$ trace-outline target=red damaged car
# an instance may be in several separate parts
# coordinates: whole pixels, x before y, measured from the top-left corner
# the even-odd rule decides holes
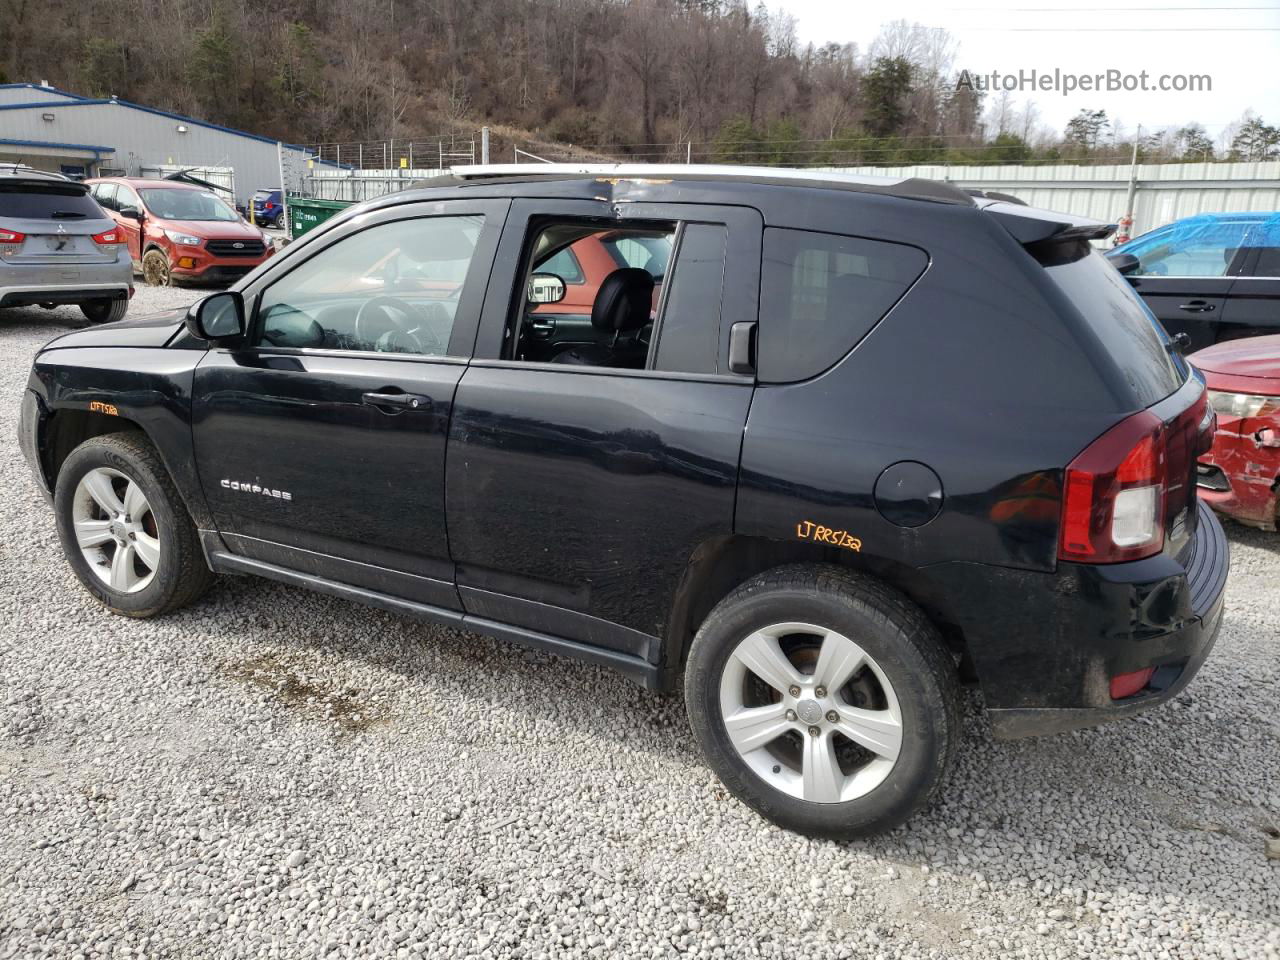
[[[1280,334],[1221,342],[1193,354],[1189,360],[1205,374],[1211,403],[1217,414],[1218,425],[1211,452],[1198,461],[1199,497],[1215,509],[1243,523],[1273,531],[1277,529],[1278,488],[1280,484]]]

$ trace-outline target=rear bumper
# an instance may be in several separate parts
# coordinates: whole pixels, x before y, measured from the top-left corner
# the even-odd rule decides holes
[[[1081,673],[1066,680],[1076,702],[1050,706],[1007,706],[988,710],[994,735],[1002,740],[1048,734],[1091,726],[1142,712],[1172,699],[1190,683],[1211,652],[1223,618],[1225,585],[1229,568],[1229,547],[1220,523],[1204,503],[1198,505],[1198,528],[1181,573],[1147,580],[1149,560],[1073,571],[1089,588],[1081,597],[1099,612],[1110,613],[1115,629],[1098,634],[1080,633],[1074,655]],[[1149,667],[1156,668],[1145,688],[1121,700],[1110,699],[1110,678]],[[1060,658],[1062,651],[1054,651],[1046,659],[1051,662]],[[1160,629],[1170,623],[1178,624],[1173,630]]]
[[[13,307],[43,304],[78,304],[93,300],[105,299],[112,300],[130,298],[131,282],[127,279],[102,282],[82,282],[42,285],[20,285],[0,287],[0,307]]]
[[[917,572],[929,580],[920,599],[943,630],[963,643],[968,667],[977,678],[995,735],[1002,738],[1022,737],[1079,728],[1130,715],[1170,699],[1189,683],[1210,651],[1220,624],[1229,562],[1228,544],[1220,523],[1206,504],[1196,503],[1196,531],[1177,557],[1164,553],[1137,561],[1097,565],[1060,562],[1052,573],[955,561],[925,567]],[[1111,679],[1155,667],[1148,685],[1130,697],[1112,700]]]

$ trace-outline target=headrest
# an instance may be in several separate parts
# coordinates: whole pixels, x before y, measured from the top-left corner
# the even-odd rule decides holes
[[[639,330],[649,321],[654,283],[653,277],[644,269],[630,267],[618,269],[608,275],[601,284],[593,303],[591,318],[592,325],[597,329],[612,332],[626,332]]]

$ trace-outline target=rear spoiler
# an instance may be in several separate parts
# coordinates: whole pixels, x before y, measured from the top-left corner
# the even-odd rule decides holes
[[[980,208],[991,215],[1022,245],[1084,241],[1105,239],[1115,232],[1117,225],[1057,212],[1043,210],[1001,201],[993,201],[985,204],[979,201]]]

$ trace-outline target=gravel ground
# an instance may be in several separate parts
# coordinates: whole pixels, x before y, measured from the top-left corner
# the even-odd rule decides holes
[[[81,320],[75,310],[0,311],[0,481],[0,662],[4,671],[0,740],[0,956],[303,957],[315,956],[600,957],[1275,957],[1280,955],[1280,860],[1266,859],[1267,839],[1280,836],[1280,536],[1229,526],[1234,555],[1225,626],[1215,654],[1189,690],[1160,712],[1098,730],[1011,744],[993,742],[971,696],[961,757],[942,803],[903,828],[869,843],[815,842],[772,828],[728,797],[698,760],[678,697],[651,695],[604,671],[259,580],[227,579],[199,606],[165,619],[140,623],[105,614],[80,587],[60,557],[53,521],[13,442],[19,398],[35,348]],[[192,300],[193,292],[140,290],[134,312]]]

